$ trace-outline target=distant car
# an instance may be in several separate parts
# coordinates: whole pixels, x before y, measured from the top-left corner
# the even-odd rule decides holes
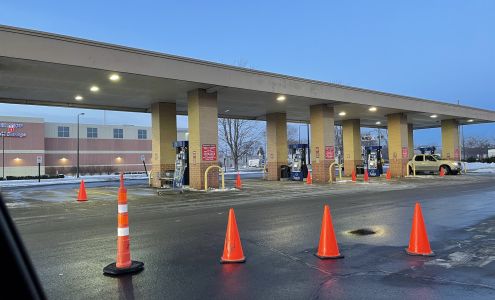
[[[417,173],[420,172],[425,172],[434,173],[438,172],[442,169],[444,170],[444,174],[458,174],[462,169],[462,164],[457,161],[447,160],[441,159],[439,155],[435,154],[419,154],[414,156],[411,162]],[[413,169],[410,167],[409,173],[411,174],[413,173]]]

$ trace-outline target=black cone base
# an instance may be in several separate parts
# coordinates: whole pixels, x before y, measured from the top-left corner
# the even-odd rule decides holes
[[[127,274],[137,273],[143,270],[144,268],[144,263],[142,262],[136,261],[132,261],[131,265],[127,268],[118,268],[116,267],[116,263],[112,263],[107,266],[102,270],[105,275],[116,276]]]
[[[340,255],[334,256],[321,256],[316,253],[314,253],[315,256],[321,259],[339,259],[344,258],[344,255],[338,254]]]

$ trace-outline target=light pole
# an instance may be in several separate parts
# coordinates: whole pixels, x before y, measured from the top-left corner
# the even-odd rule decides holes
[[[2,133],[2,178],[5,179],[5,134],[7,133],[3,132]]]
[[[79,113],[77,116],[77,178],[81,177],[80,176],[80,116],[86,114],[84,113]]]

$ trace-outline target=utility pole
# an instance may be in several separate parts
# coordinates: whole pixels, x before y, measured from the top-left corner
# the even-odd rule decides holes
[[[462,160],[466,161],[465,148],[464,131],[464,125],[461,125],[460,132],[462,144]],[[458,99],[457,104],[460,105],[460,101]]]
[[[2,133],[2,177],[5,181],[5,134],[7,133],[3,132]]]

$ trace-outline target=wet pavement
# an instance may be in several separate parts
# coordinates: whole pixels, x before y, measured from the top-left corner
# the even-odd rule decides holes
[[[26,244],[49,298],[70,298],[139,299],[143,298],[196,299],[322,299],[339,298],[362,299],[420,299],[461,298],[492,299],[495,294],[495,175],[469,175],[441,178],[435,176],[388,182],[376,179],[370,184],[345,182],[341,184],[308,186],[298,182],[265,182],[257,180],[245,180],[243,191],[167,193],[158,197],[156,191],[138,183],[128,186],[132,258],[145,262],[145,270],[137,275],[115,278],[102,276],[103,267],[116,259],[116,186],[112,184],[88,186],[89,202],[75,203],[76,186],[64,186],[48,189],[33,188],[3,190],[10,210]],[[404,249],[407,245],[415,201],[421,202],[434,257],[415,257],[406,255]],[[229,206],[234,206],[247,263],[238,265],[222,265],[218,262],[222,252]],[[343,259],[322,261],[314,256],[318,242],[324,203],[331,206],[333,221]],[[358,235],[349,232],[358,229],[369,229],[376,234]]]

